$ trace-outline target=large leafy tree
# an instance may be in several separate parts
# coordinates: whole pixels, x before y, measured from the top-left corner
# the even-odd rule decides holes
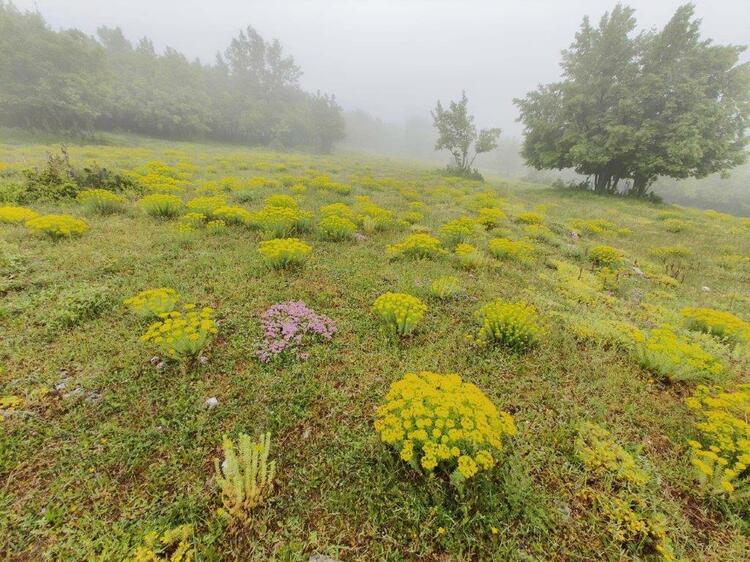
[[[468,113],[468,99],[464,91],[461,99],[457,102],[452,100],[446,110],[438,100],[435,110],[432,113],[433,123],[438,132],[438,138],[435,145],[435,150],[447,149],[453,157],[456,171],[461,174],[470,174],[476,158],[479,154],[493,150],[497,145],[497,139],[502,131],[498,128],[494,128],[478,130],[474,124],[474,117]]]
[[[750,64],[737,62],[744,47],[716,45],[700,37],[700,20],[695,19],[692,4],[681,5],[663,30],[637,33],[633,9],[618,5],[594,26],[585,18],[570,48],[562,53],[562,81],[543,86],[514,102],[519,106],[525,130],[523,154],[528,164],[538,169],[571,168],[591,178],[593,190],[604,192],[626,191],[637,196],[646,195],[653,181],[661,175],[674,178],[701,177],[736,166],[746,159],[747,130],[750,123]]]

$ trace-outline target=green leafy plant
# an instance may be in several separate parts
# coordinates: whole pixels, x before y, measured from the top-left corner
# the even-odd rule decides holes
[[[439,240],[428,234],[422,233],[416,233],[408,236],[400,242],[387,247],[387,253],[392,258],[408,257],[411,258],[432,258],[445,253]]]
[[[157,194],[146,195],[138,201],[138,205],[150,216],[158,218],[172,218],[178,216],[182,209],[182,201],[179,197],[175,195],[156,193]]]
[[[535,249],[534,243],[524,240],[514,240],[507,238],[496,238],[489,241],[488,246],[488,251],[495,257],[502,260],[506,260],[524,262],[528,262],[533,256]]]
[[[430,294],[439,299],[448,299],[453,298],[462,292],[462,288],[458,277],[452,276],[445,276],[435,279],[430,286]]]
[[[80,202],[83,207],[92,212],[104,215],[118,213],[124,211],[126,202],[125,198],[110,191],[102,189],[89,189],[78,192],[76,199]]]
[[[636,359],[642,367],[660,378],[676,381],[715,380],[723,374],[725,369],[722,363],[710,353],[706,351],[699,345],[680,336],[667,326],[652,329],[647,335],[639,334],[634,351]]]
[[[514,303],[507,303],[499,299],[480,308],[476,315],[481,325],[477,333],[472,339],[480,345],[499,344],[516,351],[524,351],[536,345],[543,331],[537,312],[532,306],[524,302]]]
[[[356,224],[347,218],[334,214],[332,214],[321,219],[318,225],[318,229],[324,239],[333,240],[344,240],[351,239],[354,235],[357,229]]]
[[[271,447],[271,433],[262,434],[256,442],[248,434],[240,433],[236,444],[225,435],[222,446],[225,460],[214,459],[215,477],[220,491],[223,508],[220,513],[234,523],[244,524],[248,523],[251,510],[266,501],[273,492],[276,469],[276,462],[269,459]]]

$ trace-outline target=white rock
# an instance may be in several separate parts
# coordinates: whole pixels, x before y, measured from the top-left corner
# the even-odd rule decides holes
[[[705,286],[704,286],[701,288],[702,292],[706,293],[711,292],[711,289],[709,287]]]
[[[217,398],[212,396],[206,399],[204,404],[206,408],[211,409],[219,405],[219,402]]]

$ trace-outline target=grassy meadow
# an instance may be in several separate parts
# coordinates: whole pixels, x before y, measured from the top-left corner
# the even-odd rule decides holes
[[[85,220],[89,228],[79,236],[52,239],[19,223],[0,223],[0,556],[5,560],[130,560],[147,535],[190,524],[188,556],[197,561],[306,560],[317,552],[341,560],[496,560],[501,561],[678,560],[742,561],[750,559],[750,516],[747,469],[734,480],[738,498],[702,484],[690,440],[701,440],[697,412],[685,402],[701,384],[734,391],[750,374],[750,328],[735,339],[691,330],[682,312],[687,307],[715,308],[750,322],[750,220],[716,213],[487,178],[485,184],[449,177],[418,164],[349,154],[326,156],[260,151],[216,144],[169,143],[113,136],[108,144],[68,146],[72,166],[97,164],[132,178],[121,212],[100,215],[74,198],[23,202],[39,214],[68,214]],[[480,389],[499,410],[511,414],[518,432],[504,443],[496,465],[456,488],[442,472],[416,469],[380,438],[373,424],[392,382],[421,371],[457,374]],[[219,197],[254,214],[277,194],[307,217],[290,234],[312,247],[304,265],[270,268],[257,248],[272,232],[255,224],[216,224],[150,217],[137,201],[150,193],[168,191],[185,203],[197,197]],[[185,302],[214,309],[218,332],[196,360],[181,365],[139,339],[148,325],[122,303],[142,290],[172,287]],[[271,457],[277,462],[274,492],[239,527],[222,516],[213,459],[222,459],[222,436],[268,432],[272,435]],[[283,354],[263,363],[255,353],[263,337],[260,317],[272,304],[297,300],[335,321],[336,334],[306,346],[304,358]],[[496,300],[530,305],[540,326],[534,344],[523,350],[477,339],[479,308]],[[0,144],[0,190],[8,199],[24,187],[24,169],[43,166],[57,145],[28,141]],[[405,293],[419,298],[428,309],[412,333],[401,338],[381,325],[371,306],[386,292]],[[357,230],[336,240],[320,231],[321,206],[344,203]],[[608,431],[605,469],[581,453],[581,426],[589,421]],[[435,237],[441,245],[430,257],[399,255],[392,247],[415,233]],[[447,275],[459,281],[455,295],[435,295],[432,282]],[[679,364],[698,349],[714,369]],[[644,476],[637,486],[623,475],[622,466]],[[657,354],[643,356],[652,341]],[[666,344],[656,336],[666,328]]]

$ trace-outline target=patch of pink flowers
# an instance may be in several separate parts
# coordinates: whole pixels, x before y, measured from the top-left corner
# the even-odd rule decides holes
[[[262,314],[261,321],[264,337],[256,353],[261,362],[267,363],[284,352],[299,359],[306,360],[310,354],[302,350],[307,344],[317,340],[329,341],[336,331],[336,326],[333,320],[325,315],[319,314],[309,308],[301,301],[288,301],[273,305]]]

